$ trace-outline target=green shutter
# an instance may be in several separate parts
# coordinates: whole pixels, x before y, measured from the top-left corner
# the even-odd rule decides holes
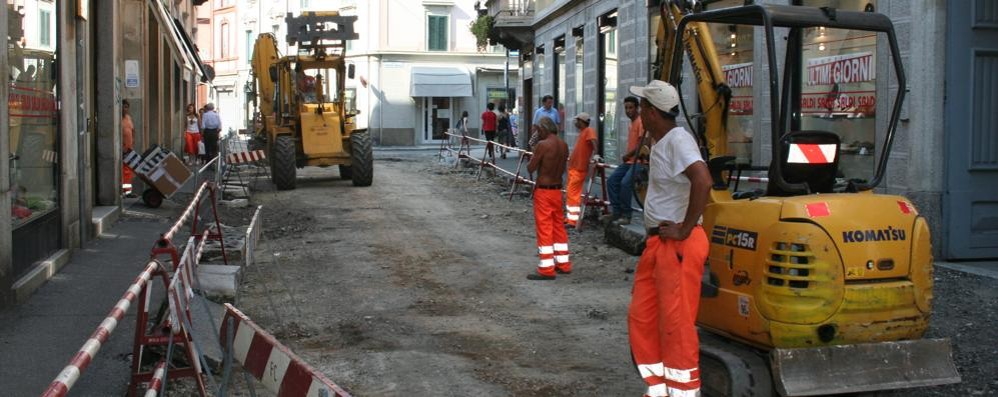
[[[438,16],[430,15],[428,21],[428,50],[435,51],[447,51],[447,16]]]

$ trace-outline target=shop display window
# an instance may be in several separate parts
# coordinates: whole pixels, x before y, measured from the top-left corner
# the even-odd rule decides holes
[[[7,6],[9,26],[8,33],[8,68],[9,86],[8,102],[9,116],[9,174],[11,197],[11,220],[15,229],[58,209],[59,197],[59,100],[56,40],[55,4],[50,1],[23,0]]]

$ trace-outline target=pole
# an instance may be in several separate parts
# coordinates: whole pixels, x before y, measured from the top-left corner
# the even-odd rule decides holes
[[[509,50],[510,49],[506,48],[505,53],[505,64],[503,76],[504,80],[505,94],[507,100],[506,103],[506,107],[508,111],[512,111],[512,107],[509,94]]]

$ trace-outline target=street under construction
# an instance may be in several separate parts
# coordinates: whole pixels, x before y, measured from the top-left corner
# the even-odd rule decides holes
[[[637,258],[606,244],[602,227],[595,226],[569,235],[575,270],[551,283],[536,283],[522,277],[537,265],[529,199],[522,193],[507,201],[509,182],[501,177],[476,179],[477,169],[439,163],[434,152],[379,152],[376,166],[377,182],[367,189],[351,189],[350,182],[311,168],[305,170],[294,193],[274,190],[259,182],[253,201],[263,206],[264,231],[257,252],[258,262],[245,271],[237,306],[353,395],[470,395],[553,396],[640,395],[646,389],[631,360],[627,339],[626,315]],[[961,384],[879,393],[886,396],[994,395],[998,390],[995,338],[995,291],[986,287],[995,280],[937,268],[935,309],[926,337],[951,337],[956,365],[963,379]],[[341,199],[327,200],[332,190]]]

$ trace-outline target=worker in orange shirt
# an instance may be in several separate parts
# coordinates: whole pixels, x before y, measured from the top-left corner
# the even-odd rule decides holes
[[[594,158],[598,160],[598,154],[596,154],[597,138],[595,131],[590,127],[590,116],[584,112],[579,114],[574,118],[575,126],[580,132],[575,142],[568,164],[568,184],[566,190],[566,224],[573,227],[580,221],[582,188],[587,176],[590,162]]]
[[[122,152],[126,153],[133,150],[134,140],[134,125],[130,113],[130,103],[126,100],[122,100],[122,118],[121,122],[122,136]],[[123,164],[122,173],[122,187],[126,197],[132,198],[136,196],[132,191],[133,170],[128,166]]]

